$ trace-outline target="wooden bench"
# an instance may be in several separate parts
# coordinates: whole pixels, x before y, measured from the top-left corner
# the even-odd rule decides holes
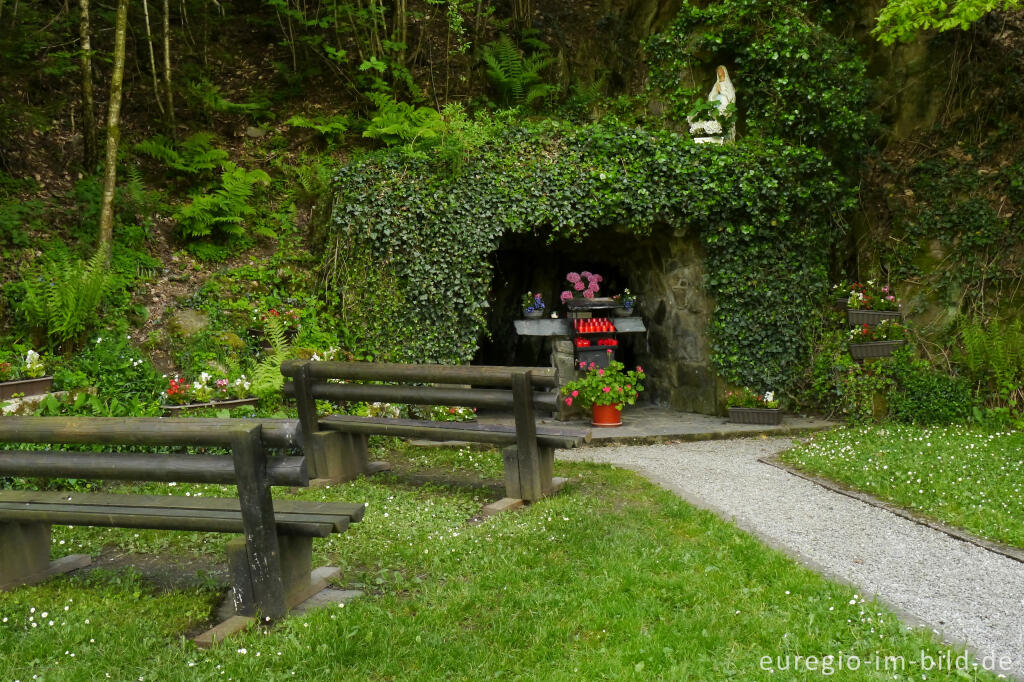
[[[75,555],[50,562],[51,524],[239,533],[244,536],[230,542],[227,551],[236,614],[276,619],[324,587],[339,571],[331,568],[312,569],[312,539],[346,531],[348,524],[363,519],[364,504],[272,500],[270,486],[306,486],[309,481],[305,456],[267,456],[267,448],[287,448],[297,443],[295,420],[231,420],[127,418],[0,417],[0,443],[225,448],[231,456],[211,454],[19,450],[0,450],[0,476],[236,484],[239,496],[226,498],[0,490],[0,575],[0,591],[35,582],[89,564],[89,556]]]
[[[488,366],[412,365],[385,363],[288,361],[282,365],[285,394],[296,398],[301,438],[318,471],[342,481],[381,469],[367,458],[367,436],[388,435],[409,438],[478,442],[503,446],[506,497],[533,501],[552,493],[565,481],[552,477],[553,449],[575,447],[590,437],[586,430],[536,425],[535,411],[557,412],[559,408],[555,370],[551,368]],[[469,422],[438,422],[339,415],[320,416],[317,411],[316,400],[340,403],[359,401],[506,409],[513,411],[516,425],[484,424]]]

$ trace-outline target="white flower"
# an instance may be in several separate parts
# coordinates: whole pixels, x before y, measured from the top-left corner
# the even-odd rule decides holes
[[[765,393],[764,398],[766,402],[773,402],[774,400],[774,393],[773,391],[769,391]]]

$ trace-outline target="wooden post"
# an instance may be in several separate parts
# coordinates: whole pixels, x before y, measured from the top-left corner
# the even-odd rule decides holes
[[[545,488],[550,490],[551,480],[543,481],[537,437],[532,391],[531,371],[516,371],[512,376],[512,385],[516,431],[516,459],[520,489],[518,497],[528,501],[533,501],[543,497]]]
[[[261,616],[273,619],[284,617],[286,610],[280,552],[269,484],[266,475],[266,457],[261,440],[261,426],[238,431],[233,437],[232,454],[235,466],[240,506],[245,533],[246,551],[251,579],[253,603]]]

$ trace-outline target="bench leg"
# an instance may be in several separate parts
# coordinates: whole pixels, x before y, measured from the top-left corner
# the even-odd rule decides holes
[[[5,548],[0,553],[0,590],[9,590],[21,585],[36,584],[56,575],[62,574],[91,564],[91,558],[86,555],[71,555],[50,562],[51,528],[49,524],[41,523],[24,523],[8,522],[0,524],[0,548]]]
[[[519,446],[506,446],[502,451],[504,465],[506,492],[508,498],[521,499],[532,502],[550,494],[554,491],[553,476],[553,465],[554,451],[552,447],[537,446],[535,458],[520,456]]]
[[[287,607],[292,608],[326,587],[329,581],[339,575],[340,571],[335,568],[312,569],[312,538],[286,535],[278,535],[283,585]],[[227,543],[228,562],[232,579],[232,598],[236,614],[248,616],[256,615],[257,607],[244,538],[237,538]]]
[[[355,479],[357,476],[374,472],[368,461],[368,436],[331,431],[314,432],[309,440],[312,469],[310,473],[311,479],[324,479],[334,482],[343,482]]]

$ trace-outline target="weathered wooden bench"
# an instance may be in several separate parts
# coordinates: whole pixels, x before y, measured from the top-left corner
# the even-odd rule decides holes
[[[230,456],[214,454],[108,452],[32,450],[0,450],[0,476],[236,484],[238,497],[220,498],[41,491],[0,490],[0,591],[35,582],[88,564],[89,556],[75,555],[50,562],[51,524],[240,533],[244,536],[229,542],[227,551],[236,614],[275,619],[325,586],[339,571],[330,568],[312,569],[312,539],[346,531],[348,524],[362,519],[365,505],[271,499],[271,486],[306,486],[309,481],[305,456],[268,456],[266,448],[289,448],[297,443],[295,420],[229,420],[129,418],[0,417],[0,442],[18,444],[149,446],[178,448],[188,446],[229,449]]]
[[[531,502],[554,492],[565,481],[552,477],[553,449],[575,447],[590,437],[587,430],[537,425],[535,411],[557,412],[558,408],[557,380],[553,368],[488,366],[412,365],[385,363],[288,361],[282,365],[285,394],[296,398],[302,442],[316,462],[317,471],[327,471],[329,477],[344,480],[380,469],[368,460],[367,437],[372,434],[444,441],[467,441],[503,446],[506,497]],[[317,414],[316,400],[340,403],[359,401],[506,409],[514,412],[515,425],[428,421]]]

